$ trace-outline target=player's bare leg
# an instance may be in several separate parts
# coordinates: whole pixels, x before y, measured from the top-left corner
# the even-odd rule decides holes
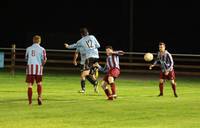
[[[175,97],[179,97],[178,96],[176,92],[176,85],[175,80],[171,80],[171,84],[173,91]]]
[[[110,91],[107,86],[109,84],[105,81],[102,81],[101,86],[105,93],[108,98],[108,100],[113,100],[113,98],[110,92]]]
[[[38,102],[38,105],[42,105],[42,82],[38,82],[40,83],[37,83],[37,87],[38,99],[37,98]]]
[[[160,79],[159,83],[159,87],[160,93],[158,96],[163,96],[163,92],[164,84],[164,79]]]
[[[32,83],[28,83],[28,88],[27,92],[29,104],[30,106],[32,103],[32,86],[33,84]]]
[[[108,78],[109,85],[110,84],[113,98],[117,99],[115,98],[117,98],[116,91],[116,86],[114,82],[114,77],[110,76]]]

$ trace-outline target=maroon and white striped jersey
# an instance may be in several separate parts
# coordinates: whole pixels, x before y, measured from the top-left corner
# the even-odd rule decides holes
[[[162,55],[160,52],[158,52],[157,57],[157,58],[154,63],[155,66],[157,63],[160,63],[161,71],[163,72],[168,71],[172,71],[173,70],[174,62],[171,54],[170,54],[166,49]]]
[[[119,52],[121,51],[115,51],[115,54],[114,54],[107,56],[106,62],[106,66],[108,70],[113,69],[111,68],[116,68],[120,69],[119,60]]]
[[[27,63],[26,74],[29,75],[43,75],[43,66],[47,59],[46,54],[46,53],[45,49],[38,44],[33,44],[33,45],[27,48],[26,50],[26,54],[25,59],[26,57]]]

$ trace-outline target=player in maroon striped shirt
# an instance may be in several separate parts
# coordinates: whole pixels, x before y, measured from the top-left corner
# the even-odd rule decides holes
[[[113,46],[106,46],[106,51],[107,57],[106,61],[106,65],[103,69],[99,64],[98,66],[100,71],[106,72],[107,73],[103,79],[102,85],[101,85],[106,94],[108,98],[108,100],[113,100],[113,98],[117,98],[116,89],[115,79],[119,77],[120,73],[119,58],[120,55],[124,55],[125,52],[121,51],[114,51],[112,47]],[[110,85],[111,89],[111,92],[109,89],[107,85]]]
[[[166,47],[165,43],[161,41],[159,44],[159,51],[157,56],[157,60],[155,60],[155,62],[151,65],[150,65],[149,69],[151,70],[158,62],[160,65],[161,70],[160,73],[160,79],[159,84],[160,94],[157,96],[163,96],[163,91],[165,80],[170,80],[171,82],[171,84],[173,91],[175,97],[179,97],[178,96],[176,92],[176,87],[175,76],[175,72],[173,66],[174,68],[174,62],[171,54],[166,50],[165,51]]]
[[[26,81],[28,84],[28,95],[29,105],[33,104],[32,103],[32,87],[34,83],[35,80],[37,85],[38,99],[38,105],[42,105],[42,96],[41,98],[42,92],[42,83],[43,67],[46,62],[47,58],[46,56],[46,52],[44,48],[40,46],[41,41],[41,37],[39,35],[35,35],[33,38],[33,44],[29,47],[26,49],[26,53],[25,57],[27,61],[26,76]]]

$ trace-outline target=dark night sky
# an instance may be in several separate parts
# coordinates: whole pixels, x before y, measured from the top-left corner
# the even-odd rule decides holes
[[[43,41],[42,45],[46,48],[64,49],[63,44],[66,41],[73,43],[80,38],[79,29],[82,26],[87,26],[89,29],[91,34],[95,35],[103,47],[109,44],[113,45],[115,49],[121,49],[127,51],[129,48],[129,32],[130,28],[129,23],[129,8],[130,0],[82,0],[44,1],[30,0],[25,3],[17,1],[13,2],[2,3],[0,6],[0,13],[1,17],[0,26],[0,47],[9,47],[13,41],[16,43],[18,47],[26,47],[32,44],[32,35],[37,34],[42,35]],[[198,1],[189,1],[185,2],[181,1],[177,2],[173,0],[134,0],[134,23],[134,32],[133,36],[134,40],[133,46],[135,51],[144,52],[149,51],[156,52],[158,41],[162,40],[166,41],[169,51],[173,53],[200,53],[200,48],[198,40],[199,34],[199,13],[200,11]]]
[[[168,48],[172,53],[200,53],[199,34],[200,23],[199,16],[200,10],[199,6],[198,1],[193,0],[193,1],[183,1],[161,0],[163,1],[158,0],[154,0],[146,1],[142,0],[138,2],[135,2],[135,21],[134,23],[135,27],[135,31],[134,35],[136,44],[134,49],[140,49],[140,45],[137,44],[139,43],[145,46],[150,47],[154,46],[157,44],[157,40],[163,40],[167,42]]]

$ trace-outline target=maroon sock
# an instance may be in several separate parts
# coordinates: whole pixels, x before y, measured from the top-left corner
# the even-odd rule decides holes
[[[176,93],[176,84],[175,83],[170,85],[172,85],[172,88],[175,95]]]
[[[38,83],[37,88],[38,97],[41,97],[42,91],[42,86],[43,85],[39,84]]]
[[[32,88],[28,88],[28,96],[29,104],[33,103],[32,102]]]
[[[108,96],[106,97],[110,97],[110,95],[111,95],[109,90],[107,89],[104,90],[106,95]]]
[[[163,94],[163,83],[161,83],[159,84],[160,94]]]
[[[116,87],[115,83],[111,83],[110,86],[111,84],[112,95],[115,95],[116,93]]]

